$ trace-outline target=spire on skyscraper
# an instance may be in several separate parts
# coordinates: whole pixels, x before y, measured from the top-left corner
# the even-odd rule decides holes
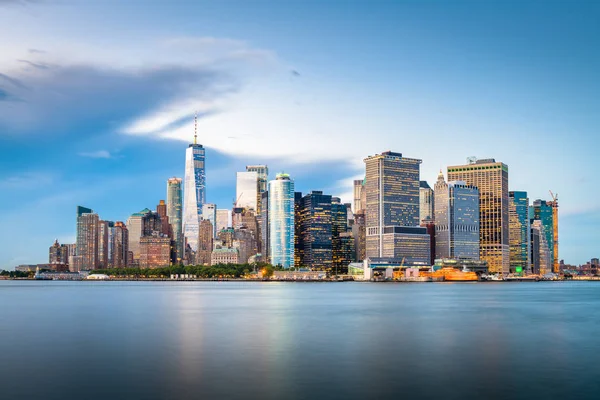
[[[195,112],[194,121],[194,145],[198,144],[197,143],[197,112]]]

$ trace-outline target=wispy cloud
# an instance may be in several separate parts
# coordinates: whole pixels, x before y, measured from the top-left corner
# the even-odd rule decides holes
[[[25,189],[29,188],[33,189],[52,184],[57,179],[55,175],[47,172],[37,171],[26,171],[2,178],[0,178],[0,188],[9,189]]]
[[[109,151],[105,150],[97,150],[99,151],[87,152],[82,152],[78,153],[79,156],[91,158],[105,159],[109,159],[113,157]]]

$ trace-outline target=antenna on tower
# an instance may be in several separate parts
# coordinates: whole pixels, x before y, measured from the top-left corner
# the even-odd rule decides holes
[[[195,112],[194,119],[194,145],[198,144],[197,143],[197,112]]]

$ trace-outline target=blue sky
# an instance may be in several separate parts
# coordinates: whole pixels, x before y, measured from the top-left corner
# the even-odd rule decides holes
[[[531,199],[549,199],[548,189],[559,194],[561,259],[579,264],[599,255],[600,192],[595,164],[600,126],[600,5],[596,2],[494,1],[195,1],[52,1],[0,0],[0,225],[0,268],[9,269],[20,263],[45,262],[52,240],[74,241],[76,204],[93,208],[104,219],[125,221],[131,213],[154,206],[165,197],[167,178],[183,175],[184,151],[193,134],[193,110],[200,110],[200,140],[207,148],[207,198],[222,208],[230,208],[235,192],[235,173],[248,164],[267,163],[273,173],[284,170],[292,175],[299,191],[322,190],[350,201],[352,180],[364,174],[363,158],[388,149],[422,160],[422,178],[433,184],[440,168],[465,162],[467,156],[492,157],[509,165],[510,190],[527,190]]]

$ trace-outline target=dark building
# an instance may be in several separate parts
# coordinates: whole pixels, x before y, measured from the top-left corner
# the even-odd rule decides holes
[[[260,215],[262,228],[261,233],[261,244],[260,248],[264,258],[268,262],[270,262],[269,257],[270,252],[269,245],[269,230],[268,197],[268,191],[264,191],[261,196],[261,215]]]
[[[346,250],[342,244],[341,234],[348,231],[347,207],[342,203],[338,197],[332,197],[331,204],[331,230],[332,252],[332,268],[339,271],[347,267],[350,261],[347,260],[347,254],[345,254]]]
[[[436,259],[436,248],[435,233],[436,235],[435,228],[435,223],[433,219],[427,216],[421,223],[421,227],[426,228],[427,233],[430,237],[430,260],[432,264]]]
[[[302,198],[302,192],[294,192],[294,266],[297,268],[304,266],[304,253],[302,236],[301,232],[302,220],[301,204]]]
[[[355,261],[363,261],[366,257],[366,234],[365,215],[364,210],[360,210],[354,214],[354,223],[352,227],[352,231],[354,239],[355,251]]]
[[[325,270],[331,270],[333,263],[332,234],[332,215],[331,211],[332,203],[332,195],[324,195],[322,191],[313,191],[296,201],[297,213],[296,224],[297,234],[296,232],[297,242],[302,244],[296,247],[296,257],[300,258],[300,265],[316,269]]]
[[[127,267],[130,260],[130,253],[133,254],[129,251],[128,240],[129,236],[127,227],[123,222],[117,221],[114,225],[112,237],[112,248],[110,265],[114,268],[123,268]]]

